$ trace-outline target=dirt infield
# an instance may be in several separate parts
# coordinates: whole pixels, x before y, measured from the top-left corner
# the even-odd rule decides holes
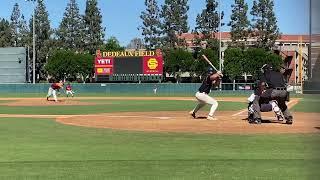
[[[64,124],[98,128],[105,128],[127,130],[143,131],[162,132],[181,132],[204,133],[220,133],[241,134],[264,133],[320,133],[320,122],[316,120],[320,114],[294,113],[295,121],[293,125],[281,124],[285,122],[276,120],[270,113],[265,113],[263,124],[261,125],[248,124],[247,120],[242,120],[246,117],[245,115],[237,116],[232,116],[234,112],[221,111],[216,113],[217,121],[209,121],[205,119],[205,114],[200,115],[196,120],[190,117],[187,112],[143,112],[111,113],[100,115],[93,115],[73,117],[61,117],[56,119],[56,121]]]
[[[40,99],[33,99],[29,98],[31,99],[24,99],[16,100],[11,102],[3,103],[0,105],[13,106],[72,106],[77,105],[75,106],[88,105],[95,105],[95,103],[85,102],[69,99],[62,99],[57,102],[56,102],[52,100],[48,101],[44,99],[38,100]]]
[[[0,100],[8,101],[10,102],[5,102],[0,104],[6,106],[69,106],[94,105],[100,104],[102,103],[96,102],[84,102],[80,100],[170,100],[191,101],[195,101],[195,98],[189,97],[82,97],[72,98],[60,97],[58,102],[57,103],[52,100],[48,101],[47,102],[45,98],[0,98]],[[246,102],[246,98],[240,97],[228,97],[226,98],[215,98],[219,101],[234,102]],[[102,104],[108,104],[108,102],[103,102]]]
[[[51,118],[55,118],[57,122],[69,125],[97,128],[104,128],[122,130],[144,131],[153,132],[179,132],[202,133],[216,133],[239,134],[270,133],[320,133],[320,121],[316,121],[320,115],[320,113],[306,113],[294,112],[294,121],[293,125],[286,125],[284,122],[276,120],[273,113],[263,113],[263,121],[262,125],[258,125],[248,124],[247,120],[243,120],[246,116],[247,111],[243,108],[243,110],[233,112],[225,111],[221,111],[217,112],[216,116],[219,120],[215,121],[208,121],[205,118],[207,112],[200,112],[197,119],[193,119],[187,112],[170,111],[162,112],[137,112],[115,113],[109,113],[89,115],[24,115],[0,114],[0,117],[14,117]],[[194,100],[194,98],[178,97],[106,97],[101,98],[91,97],[85,98],[77,98],[68,100],[61,98],[63,100],[57,103],[50,101],[49,102],[42,98],[1,98],[0,100],[12,100],[12,102],[3,103],[0,105],[15,106],[55,106],[59,105],[63,106],[68,105],[92,105],[96,103],[82,102],[78,100],[84,99],[104,99],[139,100]],[[229,97],[227,98],[215,98],[220,101],[247,102],[245,97]],[[291,99],[289,106],[290,107],[298,103],[299,99]]]

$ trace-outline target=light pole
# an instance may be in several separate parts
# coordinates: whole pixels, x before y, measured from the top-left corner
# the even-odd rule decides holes
[[[222,71],[222,67],[221,52],[221,1],[219,0],[218,4],[219,6],[219,71]],[[220,87],[220,92],[222,89],[222,82],[221,80]]]
[[[312,16],[312,0],[309,0],[309,39],[308,56],[308,79],[310,80],[312,77],[312,19],[313,21]]]
[[[35,7],[33,7],[33,64],[32,62],[33,66],[33,84],[35,84],[35,79],[36,81],[35,74],[35,62],[36,56],[35,41]],[[35,5],[36,0],[24,0],[27,2],[33,2],[33,5]]]
[[[222,71],[222,66],[221,51],[221,1],[219,0],[218,4],[219,2],[219,70]]]

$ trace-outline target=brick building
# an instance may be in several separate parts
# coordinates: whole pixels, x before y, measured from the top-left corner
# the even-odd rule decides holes
[[[309,35],[288,35],[284,34],[276,41],[274,50],[283,57],[284,64],[288,69],[292,69],[292,72],[289,78],[289,83],[292,84],[300,83],[301,78],[303,81],[308,79],[308,53],[309,39]],[[224,52],[227,48],[227,46],[231,41],[231,36],[229,32],[221,32],[221,40],[223,45],[221,49],[221,53],[222,61],[223,63]],[[196,36],[190,33],[184,33],[178,38],[185,39],[187,46],[190,50],[192,50],[197,47],[194,43]],[[254,45],[256,39],[250,37],[247,41],[247,45],[250,46]],[[215,37],[219,40],[219,33],[215,33]],[[200,45],[204,47],[207,43],[203,42]],[[300,63],[303,66],[299,66]]]

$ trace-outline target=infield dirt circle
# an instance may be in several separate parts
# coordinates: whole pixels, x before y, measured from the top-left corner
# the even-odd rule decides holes
[[[200,112],[197,116],[198,118],[194,119],[186,112],[182,111],[150,112],[124,112],[81,115],[34,115],[12,114],[0,114],[0,117],[18,117],[47,118],[54,118],[57,122],[68,125],[98,128],[104,128],[122,130],[144,131],[153,132],[179,132],[202,133],[216,133],[239,134],[266,133],[320,133],[320,122],[317,120],[320,115],[320,113],[311,113],[293,112],[294,118],[294,122],[292,125],[288,125],[281,121],[276,120],[273,113],[263,113],[264,122],[260,125],[249,124],[245,119],[247,115],[246,109],[238,111],[220,111],[216,112],[217,121],[209,121],[205,119],[207,112]],[[81,99],[106,99],[147,100],[194,100],[193,98],[153,97],[105,97],[103,98],[76,98],[62,101],[58,103],[44,101],[43,98],[2,98],[1,100],[14,100],[13,102],[3,103],[0,105],[15,106],[35,106],[82,105],[93,105],[96,103],[89,103],[78,101]],[[215,98],[219,101],[245,102],[247,98],[240,98]],[[289,107],[291,107],[297,103],[299,99],[292,99],[290,102]]]

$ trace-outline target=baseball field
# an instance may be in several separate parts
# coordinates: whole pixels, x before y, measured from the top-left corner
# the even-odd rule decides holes
[[[263,113],[264,122],[260,125],[249,124],[244,119],[247,115],[246,96],[232,97],[218,97],[219,105],[216,115],[218,121],[209,121],[205,119],[209,108],[203,109],[198,115],[198,119],[193,119],[188,113],[194,106],[196,102],[194,97],[161,97],[157,96],[139,97],[130,96],[124,97],[77,97],[73,98],[59,97],[60,102],[47,101],[42,97],[7,97],[3,94],[0,103],[0,179],[47,179],[84,179],[97,180],[106,179],[125,180],[129,179],[140,180],[164,179],[175,180],[218,179],[316,179],[320,178],[319,165],[320,111],[317,106],[320,102],[319,97],[305,95],[292,98],[288,105],[294,114],[294,125],[287,125],[277,120],[272,113]]]

